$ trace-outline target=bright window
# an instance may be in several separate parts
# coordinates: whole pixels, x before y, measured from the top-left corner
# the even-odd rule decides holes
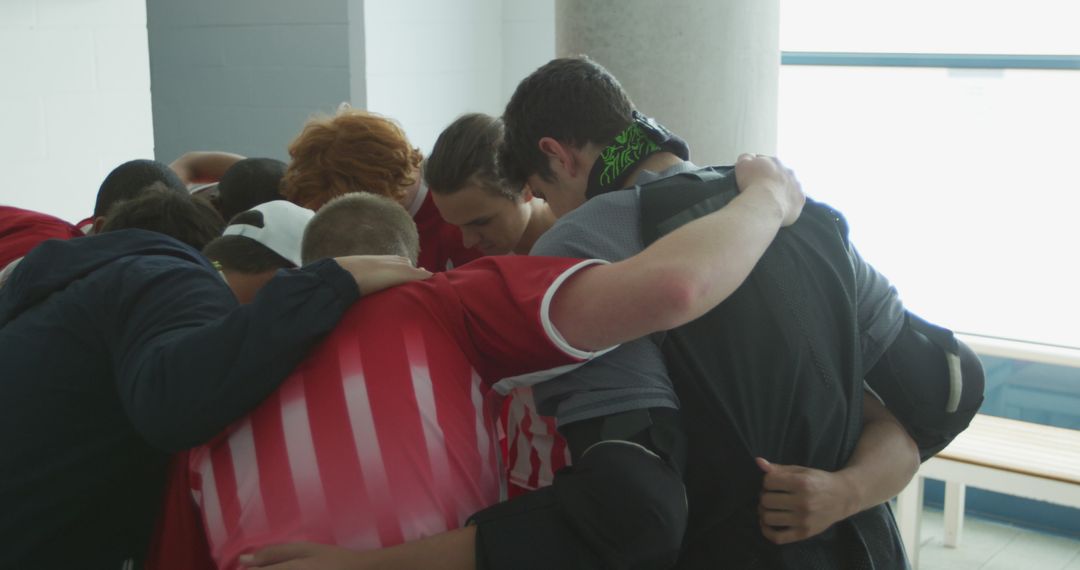
[[[929,319],[963,332],[1080,348],[1080,69],[972,69],[936,67],[879,67],[785,65],[780,72],[779,155],[796,170],[809,194],[838,208],[847,215],[855,242],[864,256],[895,283],[908,307]],[[898,3],[832,1],[809,3],[791,0],[783,3],[781,44],[785,52],[842,52],[918,54],[1050,54],[1060,63],[1080,62],[1079,4],[1073,0],[1016,3],[923,1]],[[895,13],[872,11],[887,6]]]

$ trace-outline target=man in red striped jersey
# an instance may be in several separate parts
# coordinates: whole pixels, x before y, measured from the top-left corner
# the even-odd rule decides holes
[[[742,193],[729,208],[682,228],[635,257],[609,266],[592,260],[504,256],[485,258],[419,283],[372,296],[352,308],[341,323],[269,399],[217,439],[191,454],[192,486],[200,505],[214,559],[221,567],[235,567],[244,553],[267,544],[303,540],[370,551],[458,528],[471,513],[498,500],[501,485],[491,427],[493,419],[487,396],[494,383],[526,376],[555,375],[595,357],[616,343],[692,320],[726,297],[744,278],[781,225],[795,221],[803,199],[797,183],[772,159],[761,157],[740,162]],[[324,206],[308,226],[307,238],[336,210],[364,206],[372,214],[349,227],[382,224],[384,234],[412,234],[380,252],[415,255],[415,227],[399,206],[371,195],[356,194]],[[436,567],[445,561],[417,561],[415,567]]]

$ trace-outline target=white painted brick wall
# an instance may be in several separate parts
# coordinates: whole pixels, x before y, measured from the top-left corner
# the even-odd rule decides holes
[[[554,55],[554,0],[229,0],[0,0],[0,135],[0,166],[5,172],[0,201],[76,219],[88,214],[99,182],[114,165],[132,158],[155,156],[168,162],[186,150],[214,148],[252,155],[286,158],[286,147],[312,113],[332,112],[342,99],[398,119],[418,146],[428,151],[440,131],[459,114],[473,110],[498,115],[519,80]]]
[[[218,149],[247,155],[287,158],[287,146],[309,115],[332,112],[341,101],[350,100],[350,67],[348,7],[351,0],[147,0],[155,132],[158,158],[169,162],[187,150]]]
[[[364,8],[367,96],[367,109],[399,120],[413,143],[427,153],[442,129],[460,114],[472,110],[496,114],[501,111],[502,39],[502,0],[467,0],[448,2],[441,0],[366,0]]]
[[[518,83],[536,69],[555,57],[555,0],[503,0],[503,40],[502,107],[508,101]]]
[[[367,108],[394,118],[401,122],[413,143],[427,153],[440,133],[459,114],[476,111],[499,115],[519,80],[555,55],[554,0],[465,0],[450,2],[443,0],[367,0],[364,6]]]
[[[0,203],[42,211],[73,221],[90,215],[98,187],[106,174],[124,160],[154,156],[146,26],[145,0],[0,0],[0,171],[4,172],[0,189]]]

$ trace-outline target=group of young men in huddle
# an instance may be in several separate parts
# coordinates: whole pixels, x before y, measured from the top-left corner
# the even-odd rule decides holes
[[[0,221],[0,263],[11,266],[0,276],[0,354],[7,371],[0,382],[1,530],[14,541],[0,556],[0,567],[175,568],[905,568],[908,564],[887,501],[905,486],[919,466],[965,428],[983,399],[979,360],[949,332],[905,311],[894,288],[856,252],[841,213],[805,197],[793,174],[774,158],[745,154],[731,167],[693,165],[686,142],[637,110],[614,76],[584,57],[554,59],[521,82],[501,119],[472,113],[449,125],[425,160],[393,121],[353,108],[310,121],[289,148],[290,164],[217,153],[188,155],[169,168],[149,161],[128,162],[106,180],[86,232],[40,217],[34,231],[18,234],[15,210]]]

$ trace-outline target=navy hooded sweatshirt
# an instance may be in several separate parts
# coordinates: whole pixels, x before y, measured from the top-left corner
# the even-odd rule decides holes
[[[68,241],[47,240],[27,256],[0,291],[0,537],[0,568],[140,568],[159,503],[168,453],[205,442],[270,394],[321,336],[330,331],[359,294],[353,278],[330,259],[276,275],[250,305],[239,306],[223,279],[197,251],[164,235],[140,230],[126,230]]]

